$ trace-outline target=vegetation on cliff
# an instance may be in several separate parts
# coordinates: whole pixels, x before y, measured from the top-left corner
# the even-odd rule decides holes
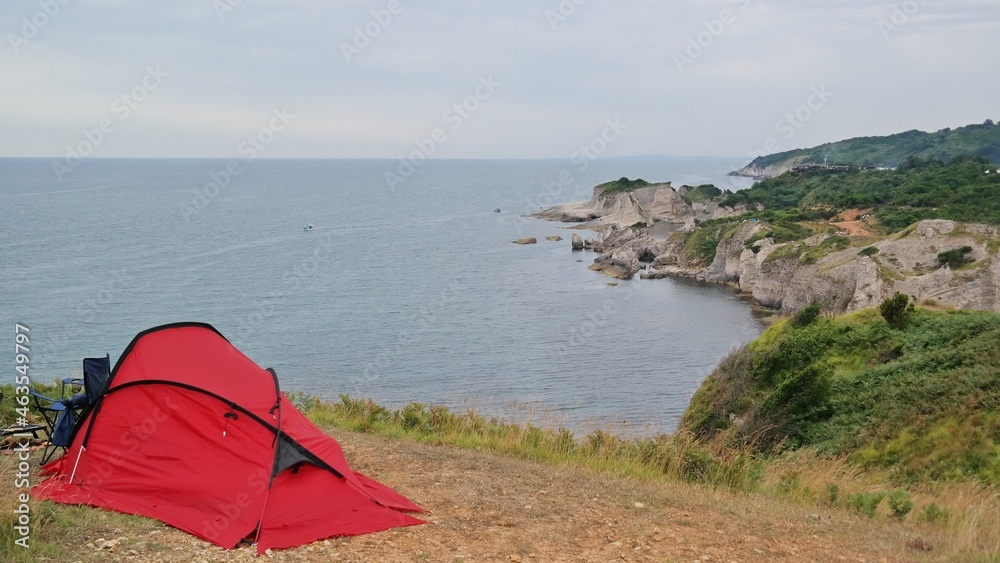
[[[642,179],[629,180],[627,177],[623,177],[617,180],[598,185],[597,188],[602,190],[602,194],[626,193],[634,190],[652,185],[648,182]]]
[[[1000,126],[987,119],[986,123],[951,129],[945,129],[931,133],[913,130],[887,136],[859,137],[809,148],[792,150],[759,157],[753,160],[749,166],[763,169],[772,166],[790,166],[803,162],[825,162],[859,166],[896,167],[912,156],[927,159],[950,160],[960,155],[971,154],[985,157],[994,163],[1000,163]]]
[[[682,197],[685,202],[690,205],[697,202],[706,202],[723,194],[722,190],[712,184],[704,184],[687,188]]]
[[[948,219],[965,222],[1000,223],[1000,173],[985,157],[960,156],[946,163],[939,160],[926,160],[914,157],[908,159],[894,170],[855,170],[843,173],[820,169],[789,173],[763,181],[748,189],[724,195],[719,204],[730,207],[738,205],[759,206],[768,211],[795,211],[804,219],[826,219],[847,208],[875,208],[872,214],[885,232],[895,232],[923,219]]]
[[[971,311],[935,311],[898,306],[889,299],[884,311],[870,309],[839,317],[825,317],[806,307],[795,316],[772,326],[756,341],[729,355],[703,384],[694,397],[681,425],[703,440],[718,440],[763,452],[809,447],[823,454],[844,455],[863,468],[891,468],[895,479],[903,483],[975,479],[994,486],[1000,483],[1000,314]]]

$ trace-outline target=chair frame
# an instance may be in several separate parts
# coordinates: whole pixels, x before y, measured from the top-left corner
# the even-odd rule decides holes
[[[54,430],[60,416],[67,408],[61,399],[55,399],[41,394],[33,389],[29,389],[29,394],[33,397],[36,409],[42,416],[46,423],[46,431],[48,439],[42,456],[41,463],[43,465],[47,463],[58,449],[62,448],[65,452],[65,446],[54,445],[52,441],[54,434]],[[42,404],[46,402],[49,404]]]
[[[38,432],[46,429],[45,426],[36,424],[27,424],[22,426],[11,426],[0,428],[0,439],[21,434],[26,434],[30,433],[34,439],[39,439]],[[5,394],[0,390],[0,403],[2,403]]]
[[[61,398],[55,399],[41,394],[33,389],[29,389],[29,393],[34,399],[36,409],[43,417],[47,425],[46,431],[48,438],[48,442],[42,456],[41,465],[46,464],[60,447],[65,453],[67,446],[57,445],[52,442],[60,416],[66,416],[73,415],[75,421],[91,402],[96,401],[97,397],[91,397],[89,391],[95,394],[103,393],[104,389],[100,388],[89,389],[88,384],[92,382],[88,380],[88,362],[103,361],[106,369],[110,369],[110,356],[106,354],[105,358],[84,358],[84,376],[80,378],[70,377],[62,379],[60,391]],[[80,386],[86,391],[65,397],[66,385],[76,385]],[[107,374],[104,374],[104,385],[107,385]],[[78,404],[80,397],[84,397],[82,404]]]

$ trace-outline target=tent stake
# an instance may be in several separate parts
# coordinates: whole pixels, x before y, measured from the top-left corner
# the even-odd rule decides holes
[[[78,455],[76,460],[69,480],[69,484],[72,484],[82,453],[85,449],[85,447],[81,445],[79,452],[78,450]]]

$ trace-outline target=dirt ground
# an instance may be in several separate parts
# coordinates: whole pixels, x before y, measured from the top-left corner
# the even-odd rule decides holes
[[[869,209],[849,209],[844,211],[832,219],[830,222],[841,230],[846,232],[851,236],[872,236],[872,233],[865,227],[865,221],[858,221],[854,218],[869,213],[873,210]]]
[[[920,526],[868,519],[836,510],[825,511],[772,500],[708,490],[678,483],[634,481],[577,467],[557,467],[471,451],[344,432],[332,432],[344,448],[350,462],[358,470],[393,487],[430,511],[425,517],[431,524],[356,537],[331,539],[303,547],[266,554],[262,561],[505,561],[509,562],[578,561],[853,561],[868,562],[934,559],[933,544],[922,538]],[[247,545],[228,552],[179,531],[153,522],[139,530],[108,529],[105,537],[123,536],[115,547],[102,549],[97,541],[82,549],[82,560],[123,561],[202,561],[253,560],[254,549]]]

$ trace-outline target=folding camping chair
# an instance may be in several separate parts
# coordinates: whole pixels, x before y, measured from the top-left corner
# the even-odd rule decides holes
[[[11,436],[31,434],[33,438],[38,439],[38,431],[45,430],[44,426],[36,424],[26,424],[24,425],[18,425],[3,427],[0,431],[0,439]],[[2,403],[4,397],[4,393],[0,391],[0,403]]]
[[[81,411],[98,399],[103,393],[107,385],[110,373],[110,355],[103,358],[84,358],[83,363],[83,376],[82,381],[84,392],[74,394],[68,398],[55,399],[41,394],[30,388],[29,392],[34,399],[36,408],[43,417],[48,427],[49,442],[43,453],[41,464],[46,464],[58,449],[66,449],[69,445],[75,423]],[[65,394],[65,385],[75,386],[81,381],[77,378],[67,378],[62,380],[61,393]]]

